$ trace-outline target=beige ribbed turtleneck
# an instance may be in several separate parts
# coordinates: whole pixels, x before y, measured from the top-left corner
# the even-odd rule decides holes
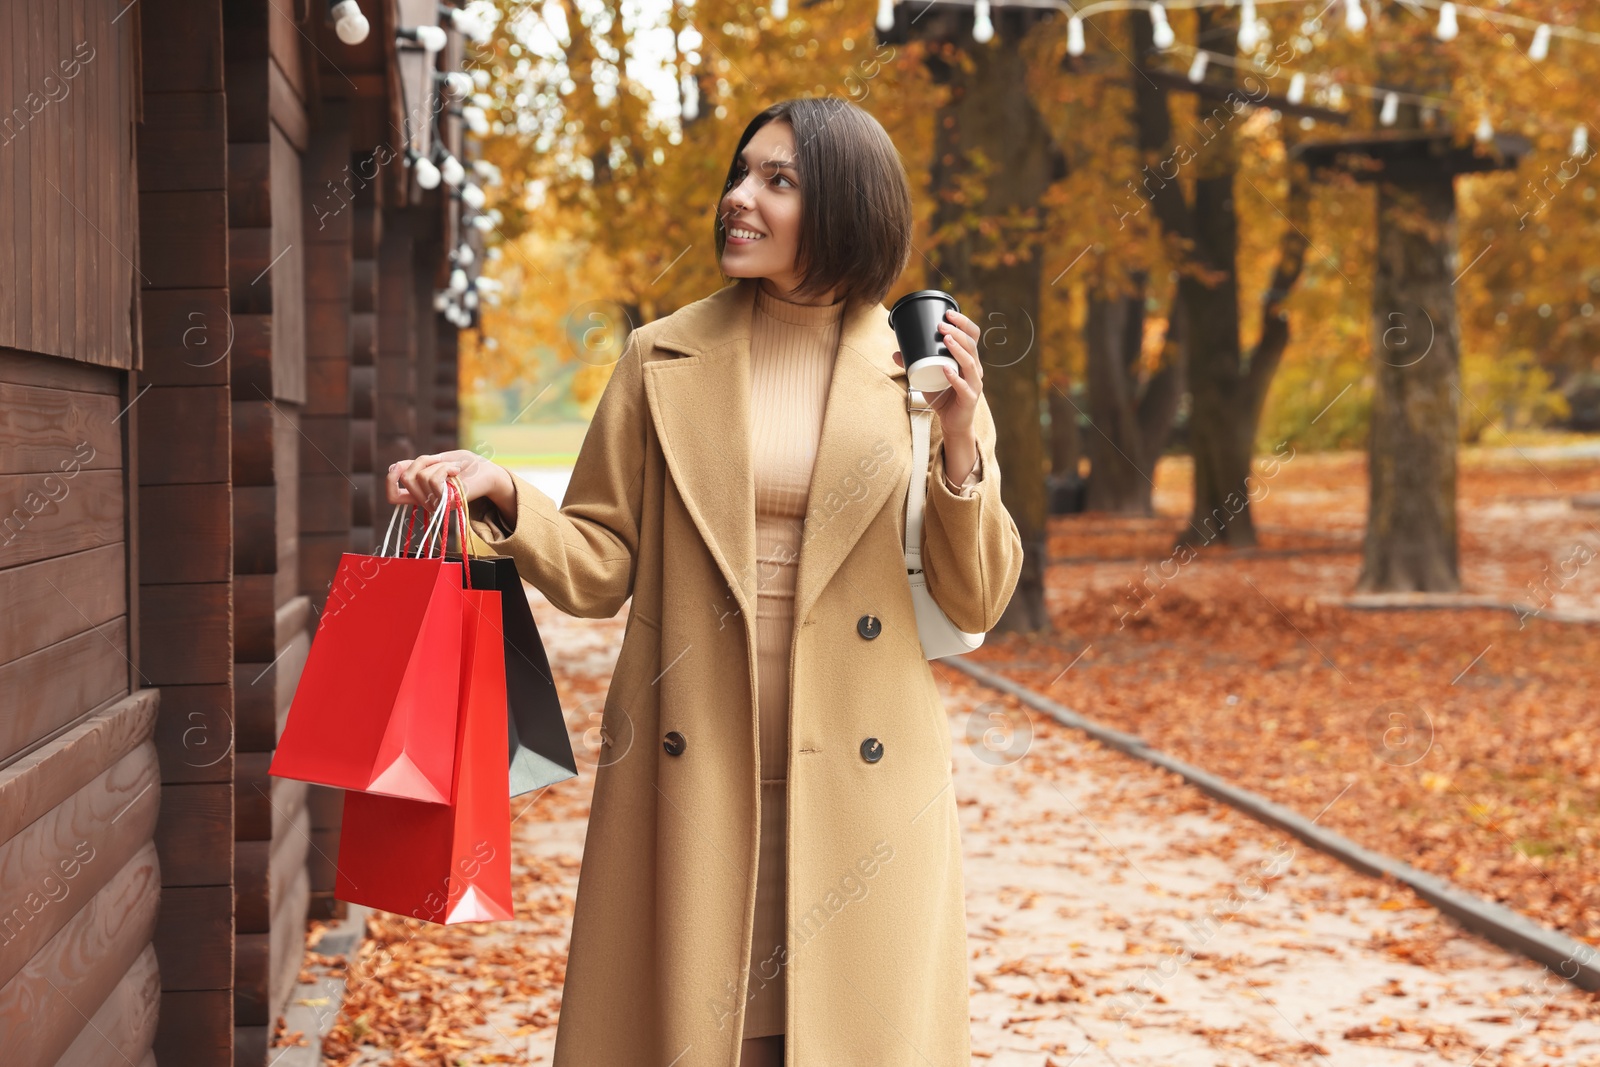
[[[750,970],[750,992],[744,1034],[746,1038],[783,1032],[786,967],[776,945],[784,941],[785,833],[789,702],[787,690],[795,583],[811,480],[843,319],[844,302],[814,306],[790,302],[757,288],[750,346],[750,434],[756,505],[758,679],[762,817],[756,912]]]

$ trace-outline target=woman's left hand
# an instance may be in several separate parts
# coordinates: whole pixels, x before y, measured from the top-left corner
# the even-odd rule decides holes
[[[957,311],[950,310],[939,326],[945,345],[960,367],[960,373],[944,368],[950,387],[932,396],[927,405],[940,417],[947,464],[953,460],[961,471],[951,479],[958,482],[977,459],[977,446],[974,422],[982,387],[983,371],[978,353],[979,328],[974,321]],[[897,364],[904,366],[903,354],[898,350],[893,355]]]

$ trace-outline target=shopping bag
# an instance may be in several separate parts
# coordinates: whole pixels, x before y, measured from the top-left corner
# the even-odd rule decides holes
[[[397,551],[408,550],[394,534],[398,509],[377,555],[343,554],[269,769],[270,775],[442,804],[451,797],[463,630],[462,563],[424,556],[387,555],[392,537]],[[434,520],[442,524],[447,509],[440,509]]]
[[[505,664],[499,590],[470,588],[459,591],[464,601],[458,727],[454,745],[454,788],[448,804],[432,804],[367,792],[345,792],[336,873],[335,897],[443,925],[511,919],[514,908],[511,885],[510,804],[507,793]]]
[[[576,776],[575,758],[550,665],[513,558],[503,556],[475,556],[469,561],[473,586],[498,589],[501,601],[509,736],[509,788],[512,798]]]

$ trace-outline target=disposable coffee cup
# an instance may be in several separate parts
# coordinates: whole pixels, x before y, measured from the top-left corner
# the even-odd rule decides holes
[[[889,323],[895,332],[905,365],[908,382],[911,388],[923,393],[936,393],[947,389],[950,384],[944,373],[944,368],[960,373],[959,363],[950,353],[938,328],[948,310],[960,311],[954,296],[939,290],[927,289],[907,294],[896,301],[889,311]]]

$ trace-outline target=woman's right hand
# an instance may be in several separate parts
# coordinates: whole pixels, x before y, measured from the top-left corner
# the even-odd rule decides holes
[[[385,482],[387,500],[392,505],[419,505],[432,510],[442,498],[447,479],[453,475],[459,479],[467,503],[479,498],[489,498],[508,521],[514,520],[515,490],[509,471],[471,451],[458,449],[439,454],[425,455],[391,464]]]

